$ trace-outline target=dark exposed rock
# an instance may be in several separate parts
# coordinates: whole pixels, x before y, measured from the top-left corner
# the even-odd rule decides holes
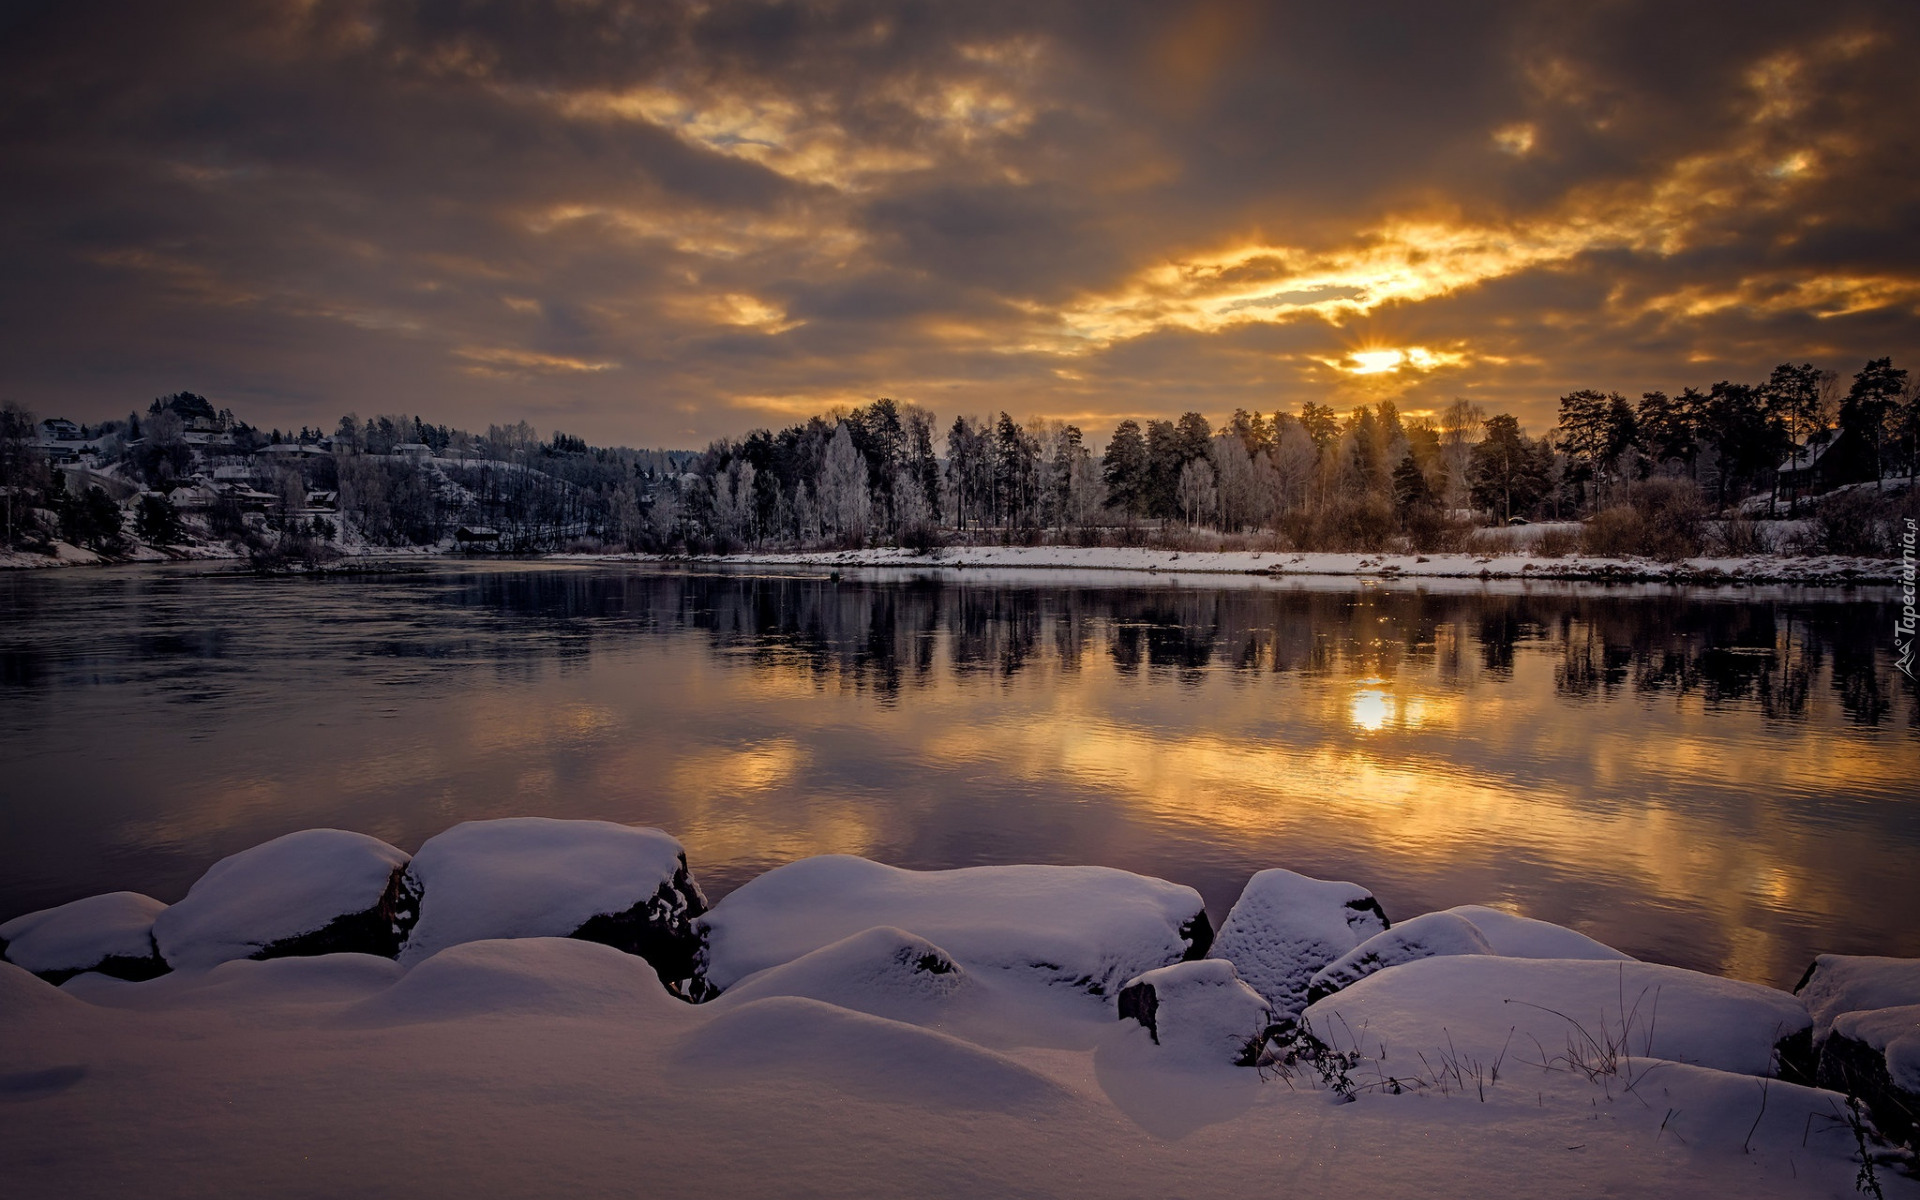
[[[359,953],[388,958],[396,957],[408,931],[418,916],[418,893],[412,890],[403,867],[395,867],[378,903],[365,911],[340,916],[318,929],[267,943],[249,957],[255,960],[314,956],[333,953]]]
[[[1116,1000],[1120,1020],[1134,1020],[1146,1028],[1153,1043],[1176,1055],[1198,1061],[1254,1065],[1272,1023],[1272,1009],[1260,995],[1239,979],[1231,963],[1217,959],[1184,961],[1143,973],[1120,988]]]
[[[375,837],[336,829],[312,829],[289,834],[221,859],[194,884],[185,898],[156,916],[152,933],[163,957],[174,968],[204,969],[234,959],[267,959],[347,952],[393,957],[399,948],[402,930],[411,910],[402,875],[409,856]]]
[[[1819,1086],[1862,1100],[1880,1133],[1895,1143],[1912,1144],[1920,1121],[1920,1093],[1901,1086],[1892,1076],[1886,1051],[1865,1038],[1850,1037],[1837,1027],[1827,1038],[1820,1052],[1817,1079]]]
[[[696,978],[700,937],[694,921],[708,910],[678,842],[660,831],[600,821],[515,818],[463,823],[427,841],[406,869],[403,885],[417,915],[404,936],[398,959],[408,966],[452,945],[499,938],[566,937],[604,944],[645,959],[670,991],[688,1000],[704,999],[711,992]]]
[[[567,936],[577,939],[605,944],[645,959],[671,992],[695,1003],[707,999],[713,994],[697,976],[696,966],[701,940],[693,921],[707,911],[703,895],[693,882],[683,853],[673,879],[660,884],[655,894],[622,912],[594,915]]]
[[[152,898],[127,891],[95,896],[19,917],[0,925],[6,936],[0,939],[0,956],[56,986],[81,973],[95,972],[134,982],[165,974],[169,967],[159,955],[152,932],[155,917],[166,907]]]

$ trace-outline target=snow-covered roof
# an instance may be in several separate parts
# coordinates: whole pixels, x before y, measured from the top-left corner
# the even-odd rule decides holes
[[[1804,444],[1792,448],[1786,457],[1781,460],[1776,469],[1782,471],[1812,469],[1838,441],[1836,430],[1824,430],[1809,436]]]

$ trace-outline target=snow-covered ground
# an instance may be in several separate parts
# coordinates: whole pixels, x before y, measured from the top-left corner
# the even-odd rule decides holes
[[[0,960],[0,1175],[7,1197],[560,1195],[885,1196],[1850,1196],[1863,1165],[1843,1096],[1777,1079],[1779,1042],[1806,1034],[1814,1019],[1800,996],[1659,965],[1598,956],[1574,932],[1468,908],[1487,950],[1387,964],[1308,1008],[1301,1021],[1328,1049],[1304,1057],[1267,1001],[1243,981],[1230,954],[1201,958],[1188,888],[1107,869],[1040,867],[911,872],[841,857],[799,861],[740,888],[703,917],[717,997],[696,1005],[675,998],[646,959],[573,936],[456,941],[415,960],[349,953],[223,961],[135,983],[86,972],[58,987]],[[1374,924],[1364,888],[1269,873],[1244,898],[1225,949],[1256,947],[1250,973],[1287,984]],[[289,864],[289,840],[219,873],[223,939],[261,947],[287,921],[281,889],[313,894],[312,864]],[[425,870],[428,903],[494,911],[487,870],[524,889],[514,843],[548,863],[557,831],[495,821],[480,854],[462,853],[460,888]],[[92,918],[116,949],[156,907],[125,899],[8,923],[31,960],[37,931],[79,945]],[[1827,960],[1823,1005],[1850,991],[1912,1005],[1910,969],[1871,960]],[[1834,1031],[1909,1070],[1911,1013],[1889,1007],[1877,1018],[1839,1017]],[[579,821],[572,842],[607,841],[611,863],[637,832]],[[635,887],[587,906],[624,903],[678,864],[642,854]],[[1881,1161],[1873,1169],[1886,1196],[1920,1196],[1920,1184]],[[313,844],[361,875],[359,849],[332,835]],[[1091,990],[1087,977],[1137,970],[1126,988]],[[247,929],[244,890],[252,890],[263,930]],[[1272,1046],[1259,1066],[1232,1065],[1250,1047]],[[309,906],[308,924],[357,898]],[[582,899],[605,884],[589,869],[578,880]]]
[[[1492,554],[1360,554],[1239,551],[1191,552],[1144,548],[1041,546],[951,547],[928,555],[895,548],[809,553],[776,552],[687,559],[642,555],[548,555],[549,561],[668,561],[753,566],[792,566],[823,570],[855,568],[909,568],[928,570],[1035,569],[1215,574],[1251,574],[1433,579],[1536,579],[1610,581],[1757,582],[1824,584],[1895,582],[1901,569],[1898,560],[1832,556],[1794,557],[1767,555],[1727,558],[1693,558],[1670,564],[1642,558],[1544,557],[1523,553]]]

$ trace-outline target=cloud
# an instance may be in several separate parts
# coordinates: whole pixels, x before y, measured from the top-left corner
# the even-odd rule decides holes
[[[645,2],[183,2],[172,6],[14,5],[0,22],[0,141],[11,183],[0,197],[0,390],[36,409],[98,420],[184,386],[213,394],[264,424],[299,425],[392,403],[458,425],[531,418],[604,440],[684,445],[883,393],[937,410],[1058,415],[1101,429],[1120,417],[1396,397],[1413,409],[1465,394],[1542,426],[1564,390],[1695,386],[1805,357],[1847,371],[1866,357],[1920,351],[1920,240],[1915,15],[1895,3],[1380,6],[1238,3]]]

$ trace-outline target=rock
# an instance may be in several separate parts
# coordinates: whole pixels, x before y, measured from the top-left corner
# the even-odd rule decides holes
[[[1794,989],[1813,1015],[1813,1038],[1816,1048],[1825,1041],[1835,1019],[1843,1013],[1920,1004],[1920,959],[1822,954],[1814,959]]]
[[[58,986],[74,975],[91,971],[130,981],[148,980],[168,971],[152,936],[156,916],[167,907],[161,902],[137,893],[123,891],[94,896],[17,917],[0,926],[0,956]]]
[[[1911,1144],[1920,1118],[1920,1004],[1845,1012],[1832,1019],[1818,1059],[1818,1086],[1864,1100],[1878,1130],[1892,1141]]]
[[[1242,981],[1265,999],[1279,1016],[1296,1016],[1308,1003],[1308,984],[1316,972],[1391,925],[1374,896],[1356,884],[1315,879],[1282,869],[1268,869],[1254,874],[1224,921],[1208,957],[1231,962]]]
[[[680,843],[662,831],[607,822],[527,817],[462,823],[427,841],[406,868],[407,883],[419,896],[419,916],[399,953],[399,962],[410,966],[449,946],[490,939],[565,937],[604,944],[646,960],[669,989],[689,999],[702,994],[694,978],[698,936],[692,921],[706,911],[705,899],[693,881]]]
[[[1430,957],[1456,955],[1482,955],[1513,958],[1630,961],[1632,957],[1567,928],[1481,906],[1461,906],[1415,917],[1365,941],[1314,975],[1308,986],[1308,1002],[1315,1002],[1381,970]]]
[[[704,936],[700,977],[712,990],[723,990],[749,976],[876,926],[890,926],[936,943],[969,972],[996,970],[1107,996],[1144,971],[1204,954],[1212,938],[1201,898],[1193,889],[1111,868],[1031,865],[912,872],[847,855],[807,858],[763,874],[729,895],[699,922]]]
[[[204,969],[232,959],[265,959],[347,952],[394,958],[414,909],[402,879],[407,854],[368,835],[333,829],[315,829],[289,834],[220,860],[193,885],[185,898],[157,915],[152,930],[161,955],[173,969]]]
[[[1435,912],[1419,916],[1366,940],[1313,975],[1308,986],[1308,999],[1310,1004],[1339,991],[1380,970],[1436,956],[1473,955],[1495,955],[1492,945],[1472,922],[1452,912]]]
[[[1375,1058],[1383,1045],[1396,1065],[1449,1060],[1488,1067],[1500,1059],[1542,1061],[1580,1072],[1610,1073],[1632,1059],[1664,1059],[1752,1076],[1777,1074],[1776,1044],[1812,1025],[1804,1004],[1786,992],[1673,967],[1630,960],[1527,959],[1481,954],[1435,956],[1380,971],[1310,1005],[1301,1023],[1342,1051],[1355,1048]]]
[[[1196,1061],[1254,1065],[1274,1015],[1269,1002],[1239,978],[1232,963],[1219,958],[1182,962],[1143,973],[1126,983],[1116,997],[1120,1020],[1134,1020],[1146,1027],[1154,1043],[1170,1052]]]
[[[940,1021],[950,1013],[955,1002],[975,989],[971,976],[941,948],[923,938],[897,928],[882,926],[860,932],[789,962],[761,971],[726,991],[724,1006],[775,996],[802,997],[894,1020],[925,1025]]]

